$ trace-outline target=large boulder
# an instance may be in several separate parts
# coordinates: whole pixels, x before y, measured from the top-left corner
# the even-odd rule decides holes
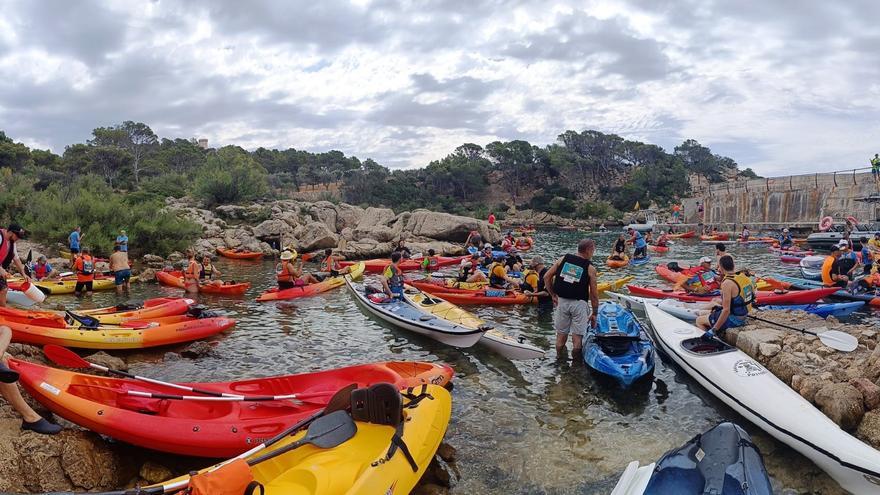
[[[337,246],[338,242],[338,236],[330,230],[326,224],[318,222],[314,222],[305,226],[299,234],[297,241],[297,245],[300,252],[307,252],[319,249],[332,248]]]
[[[332,203],[328,201],[318,201],[310,206],[308,209],[309,214],[315,221],[320,222],[327,226],[330,231],[334,233],[338,232],[337,225],[337,213],[336,206]]]
[[[238,220],[250,223],[256,223],[266,219],[271,213],[270,208],[255,204],[246,206],[238,205],[222,205],[215,208],[215,210],[220,217],[231,220]]]
[[[373,239],[379,242],[386,242],[391,241],[394,237],[394,233],[390,227],[397,217],[392,210],[387,208],[381,208],[369,207],[364,212],[354,229],[353,236],[354,240]]]
[[[342,230],[348,228],[353,230],[358,224],[365,213],[364,208],[343,203],[336,206],[336,232],[342,232]]]
[[[280,219],[276,219],[272,219],[266,220],[253,228],[253,235],[260,239],[277,239],[281,236],[288,236],[292,235],[294,228],[288,223]]]
[[[847,383],[833,383],[825,386],[817,392],[814,400],[822,412],[845,430],[851,430],[857,427],[864,415],[863,395],[858,389]]]
[[[498,231],[490,228],[487,222],[468,217],[424,210],[416,210],[409,215],[404,230],[414,235],[428,237],[438,240],[463,243],[471,231],[477,231],[488,242],[497,242],[501,236]]]
[[[344,248],[339,250],[339,254],[349,259],[358,259],[382,257],[388,256],[393,249],[393,243],[389,242],[381,242],[375,239],[369,238],[364,238],[359,240],[346,242]]]

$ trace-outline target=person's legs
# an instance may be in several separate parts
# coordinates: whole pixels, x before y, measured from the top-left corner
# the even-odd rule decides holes
[[[74,295],[77,297],[81,297],[84,286],[84,283],[82,282],[77,282],[75,285]]]
[[[566,299],[559,298],[554,314],[554,327],[557,333],[556,344],[557,359],[562,359],[566,357],[566,348],[568,337],[572,324],[572,320],[569,311],[570,309]]]
[[[712,326],[709,319],[710,311],[701,311],[698,315],[695,324],[704,331],[709,329]]]
[[[587,301],[578,300],[572,305],[571,314],[571,330],[573,346],[572,353],[572,358],[575,362],[582,358],[582,342],[585,335],[590,324],[590,319],[591,309]]]

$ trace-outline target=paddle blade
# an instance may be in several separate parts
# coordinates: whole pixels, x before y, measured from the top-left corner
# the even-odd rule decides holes
[[[45,356],[58,365],[70,368],[89,368],[90,364],[72,351],[66,348],[52,344],[44,345],[43,349]]]
[[[827,346],[840,351],[847,352],[854,351],[858,346],[858,341],[854,336],[840,331],[832,330],[825,330],[816,333],[822,343]]]
[[[304,443],[310,443],[317,447],[325,449],[336,447],[354,437],[357,431],[357,427],[351,416],[346,411],[335,411],[318,419],[309,426],[306,436],[301,441]]]

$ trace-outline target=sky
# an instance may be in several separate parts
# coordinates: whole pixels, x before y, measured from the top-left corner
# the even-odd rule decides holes
[[[338,150],[394,168],[418,167],[445,156],[462,143],[522,139],[540,145],[551,144],[562,131],[593,129],[664,146],[668,151],[689,137],[765,176],[864,167],[880,146],[880,3],[873,0],[826,1],[756,0],[547,1],[453,0],[442,1],[336,0],[161,0],[146,2],[95,0],[0,0],[0,131],[30,146],[62,153],[66,145],[87,141],[93,128],[132,120],[146,123],[162,138],[207,138],[211,144],[317,151]]]

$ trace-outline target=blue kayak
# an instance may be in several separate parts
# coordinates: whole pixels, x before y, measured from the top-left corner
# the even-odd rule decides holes
[[[801,310],[825,318],[829,316],[833,316],[839,318],[848,316],[858,309],[865,305],[865,301],[853,301],[855,302],[843,303],[813,304],[795,305],[780,305],[760,306],[759,309],[780,310]]]
[[[492,253],[493,258],[502,258],[507,257],[508,253],[502,250],[493,250]],[[472,246],[471,246],[467,249],[470,254],[473,254],[477,252],[481,252],[476,247]]]
[[[648,495],[693,494],[740,495],[771,495],[773,490],[759,450],[752,442],[748,433],[736,424],[729,422],[723,422],[702,434],[695,437],[680,448],[666,453],[656,464],[644,493]]]
[[[624,387],[628,387],[641,378],[652,373],[654,368],[653,344],[638,321],[630,311],[613,302],[602,302],[597,315],[597,326],[588,331],[583,348],[584,360],[589,367],[602,374],[612,377]]]
[[[651,261],[651,256],[647,256],[645,257],[635,258],[631,258],[630,261],[630,265],[642,265],[647,263]]]
[[[855,301],[863,301],[871,305],[880,305],[880,296],[872,292],[855,292],[842,289],[832,294],[831,298]],[[817,281],[794,277],[787,276],[779,274],[771,274],[767,277],[792,284],[791,288],[797,290],[805,290],[825,287],[821,281]]]

